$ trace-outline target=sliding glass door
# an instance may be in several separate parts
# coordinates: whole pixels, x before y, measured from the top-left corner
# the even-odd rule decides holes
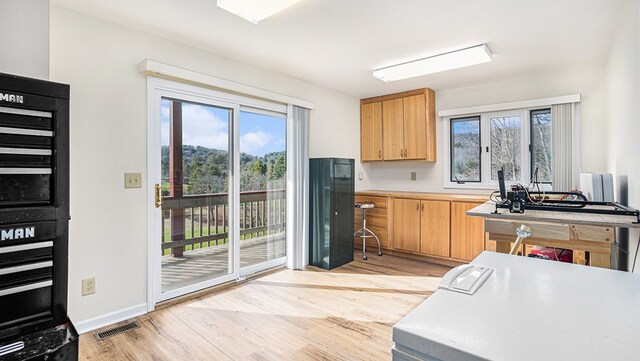
[[[161,299],[186,293],[209,285],[219,279],[235,275],[234,239],[229,210],[232,206],[233,197],[229,190],[233,188],[231,177],[233,168],[232,133],[235,108],[218,103],[198,103],[170,97],[161,97],[161,137],[160,162],[161,182],[159,186],[161,215],[160,268]]]
[[[240,133],[240,206],[238,214],[240,218],[240,264],[242,273],[248,273],[284,262],[286,255],[286,144],[286,119],[284,114],[241,109],[239,129]]]
[[[150,241],[150,309],[159,302],[248,275],[286,262],[286,115],[280,112],[242,105],[238,102],[222,101],[215,97],[170,89],[153,89],[154,97],[149,109],[154,115],[154,122],[150,122],[149,172],[154,194],[149,221]]]

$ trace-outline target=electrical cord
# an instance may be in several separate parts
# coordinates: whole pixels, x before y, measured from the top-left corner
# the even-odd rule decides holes
[[[614,241],[615,242],[613,242],[616,247],[621,251],[626,254],[629,255],[629,254],[628,250],[623,249],[618,243]]]
[[[491,193],[489,198],[490,198],[491,201],[495,203],[499,203],[503,200],[501,198],[500,202],[495,195],[499,193],[501,191],[495,191]]]

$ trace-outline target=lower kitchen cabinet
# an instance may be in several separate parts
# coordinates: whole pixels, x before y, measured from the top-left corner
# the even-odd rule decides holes
[[[415,199],[402,199],[396,198],[394,201],[393,215],[394,223],[394,248],[400,250],[442,257],[449,257],[450,243],[450,202],[446,201],[423,201]]]
[[[479,255],[485,248],[485,240],[484,223],[482,217],[471,217],[466,215],[467,211],[481,204],[482,203],[451,202],[451,258],[470,261]]]
[[[421,236],[420,232],[421,214],[421,204],[420,200],[395,198],[393,202],[393,230],[394,249],[413,252],[420,252],[420,240]]]
[[[425,193],[393,192],[363,192],[356,195],[356,202],[368,201],[376,203],[376,208],[367,210],[367,227],[377,234],[384,249],[417,255],[432,256],[431,260],[460,261],[470,261],[485,250],[485,237],[483,218],[466,216],[466,212],[484,202],[485,196],[477,196]],[[356,209],[354,229],[361,228],[361,211]],[[368,240],[368,246],[377,246],[372,238]],[[362,245],[358,237],[355,244]]]
[[[442,257],[450,257],[450,206],[451,202],[445,201],[421,201],[421,207],[422,213],[420,227],[421,231],[420,242],[420,253]]]

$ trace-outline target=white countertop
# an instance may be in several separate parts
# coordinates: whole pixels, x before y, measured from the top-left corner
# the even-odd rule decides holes
[[[611,270],[509,255],[485,251],[471,263],[495,269],[493,273],[473,296],[440,289],[393,327],[393,339],[398,350],[409,352],[418,359],[427,359],[426,355],[443,360],[520,360],[640,360],[640,275]]]

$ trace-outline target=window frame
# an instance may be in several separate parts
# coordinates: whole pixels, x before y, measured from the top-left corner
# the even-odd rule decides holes
[[[525,185],[529,184],[532,172],[532,158],[531,117],[532,111],[539,110],[550,109],[551,105],[514,109],[506,109],[501,111],[479,112],[447,116],[443,117],[444,122],[443,153],[445,155],[444,164],[444,181],[443,188],[462,189],[471,189],[494,190],[498,188],[498,180],[491,180],[491,126],[490,119],[497,117],[519,116],[521,124],[520,140],[521,144],[520,150],[521,170],[520,179],[513,181],[507,181],[507,185],[518,182]],[[452,122],[457,119],[469,119],[467,118],[480,117],[480,123],[481,153],[480,166],[481,173],[480,182],[472,181],[466,181],[462,184],[451,180],[452,156],[452,136],[451,132]],[[546,190],[551,190],[551,183],[541,183],[540,188]]]

